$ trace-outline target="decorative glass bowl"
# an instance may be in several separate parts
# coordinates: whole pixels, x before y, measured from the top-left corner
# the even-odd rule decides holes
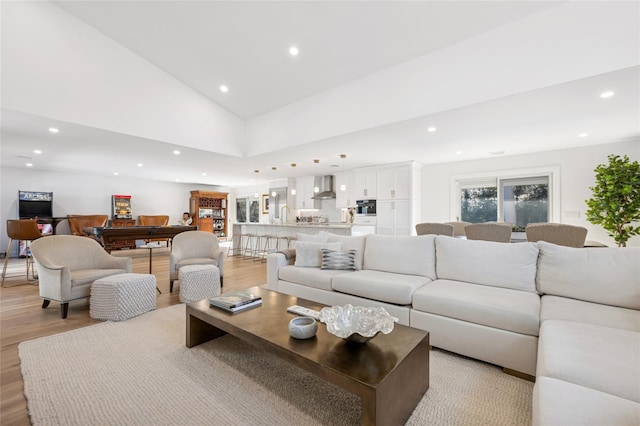
[[[349,342],[353,342],[364,343],[371,339],[381,332],[388,335],[394,328],[394,324],[398,319],[389,315],[387,311],[381,307],[371,307],[353,306],[348,304],[344,306],[325,307],[321,310],[319,320],[326,324],[328,332]]]

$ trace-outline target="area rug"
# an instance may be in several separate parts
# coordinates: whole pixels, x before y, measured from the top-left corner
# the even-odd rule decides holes
[[[107,322],[68,332],[21,343],[18,348],[30,419],[34,425],[207,425],[212,424],[247,425],[358,425],[360,417],[360,399],[278,358],[228,335],[189,349],[185,347],[185,305],[176,305],[121,322]],[[431,353],[430,388],[406,424],[415,425],[530,425],[532,383],[505,374],[497,367],[434,349]]]

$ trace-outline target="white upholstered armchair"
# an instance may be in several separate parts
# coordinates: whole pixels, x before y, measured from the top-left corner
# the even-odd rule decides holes
[[[106,253],[99,243],[92,239],[73,235],[53,235],[48,237],[39,239],[32,243],[31,249],[39,276],[39,289],[43,302],[42,309],[46,308],[52,300],[61,303],[61,316],[64,320],[67,316],[69,301],[90,296],[91,286],[95,280],[113,275],[132,272],[132,262],[130,257],[116,257]]]
[[[172,246],[172,250],[170,254],[170,292],[173,291],[173,282],[178,279],[178,271],[182,266],[193,265],[213,265],[219,267],[220,277],[220,285],[223,286],[223,268],[224,252],[220,250],[218,238],[212,232],[198,231],[188,231],[177,234],[173,239]]]

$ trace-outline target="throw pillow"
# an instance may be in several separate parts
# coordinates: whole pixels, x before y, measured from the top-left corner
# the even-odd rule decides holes
[[[338,270],[356,270],[355,262],[356,250],[339,251],[335,251],[327,249],[321,249],[322,259],[321,269]]]
[[[298,241],[296,245],[296,256],[294,264],[297,267],[314,267],[319,268],[322,263],[322,256],[321,249],[340,250],[341,246],[340,243],[328,243],[310,242]]]
[[[331,243],[337,242],[341,243],[341,250],[356,250],[355,263],[356,270],[360,270],[363,269],[363,261],[365,246],[366,235],[358,236],[349,236],[339,235],[322,231],[321,230],[320,235],[324,234],[327,238],[326,242]]]

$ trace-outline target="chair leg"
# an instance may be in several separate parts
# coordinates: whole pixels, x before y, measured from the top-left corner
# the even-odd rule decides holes
[[[170,280],[170,292],[171,294],[173,290],[174,280]]]
[[[6,274],[6,271],[10,254],[11,245],[13,240],[10,237],[7,250],[5,254],[5,260],[2,275],[2,279],[1,286],[4,287],[4,283]]]
[[[220,286],[222,289],[223,285],[223,276],[220,276]]]
[[[50,300],[45,299],[43,300],[42,309],[43,309],[47,308],[50,303]]]
[[[61,317],[62,319],[66,319],[67,318],[68,310],[68,302],[61,304]]]

